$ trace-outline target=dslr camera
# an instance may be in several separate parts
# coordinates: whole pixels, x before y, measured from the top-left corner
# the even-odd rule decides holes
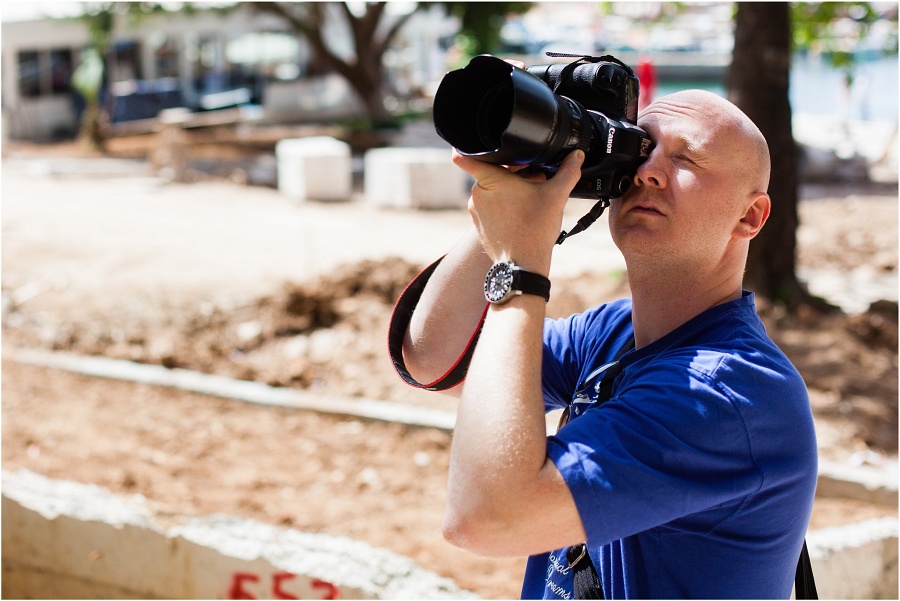
[[[651,142],[645,131],[636,126],[639,94],[639,81],[631,68],[612,56],[595,57],[554,53],[546,53],[552,57],[573,58],[573,62],[532,66],[522,70],[497,57],[486,55],[475,56],[465,68],[449,72],[441,81],[434,100],[434,122],[437,133],[461,153],[492,163],[506,165],[530,165],[533,170],[552,176],[565,156],[576,148],[586,152],[581,175],[571,197],[604,200],[600,213],[614,199],[626,192],[638,167],[648,157]]]

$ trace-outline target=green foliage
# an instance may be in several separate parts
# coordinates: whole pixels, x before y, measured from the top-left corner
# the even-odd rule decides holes
[[[105,117],[104,110],[98,102],[102,86],[106,57],[112,44],[114,31],[118,20],[127,17],[133,27],[143,18],[154,13],[167,12],[160,3],[144,2],[92,2],[84,4],[84,13],[75,19],[83,23],[87,30],[89,39],[89,48],[82,54],[82,58],[72,77],[72,85],[85,99],[86,107],[82,117],[80,136],[87,146],[93,151],[103,151],[105,145],[101,125]]]
[[[797,49],[807,49],[824,50],[842,41],[838,36],[835,26],[837,22],[852,23],[857,39],[865,34],[872,23],[879,17],[869,3],[855,2],[803,2],[791,4],[791,15],[793,31],[793,40]],[[843,26],[840,38],[845,38],[849,30]]]
[[[192,3],[184,3],[174,7],[156,2],[89,2],[84,4],[84,13],[75,19],[82,22],[87,28],[90,40],[90,47],[100,54],[104,56],[112,40],[113,32],[117,24],[121,19],[125,19],[128,26],[137,27],[143,19],[152,15],[176,13],[191,15],[196,13],[196,9]]]
[[[843,70],[851,79],[861,41],[869,35],[874,24],[879,21],[893,24],[894,35],[889,38],[886,46],[880,50],[885,54],[897,52],[897,12],[893,10],[883,14],[878,12],[873,4],[868,2],[800,2],[791,4],[791,16],[794,48],[799,51],[820,53],[830,61],[832,65]]]
[[[465,60],[479,54],[490,53],[496,53],[500,45],[500,32],[508,16],[526,13],[532,6],[533,2],[445,2],[444,5],[448,13],[460,19],[460,30],[457,37],[457,43],[464,55]]]
[[[104,68],[103,61],[98,52],[94,48],[89,48],[82,52],[82,61],[72,75],[71,82],[72,86],[83,96],[88,103],[98,103],[100,88],[101,90]]]
[[[338,124],[347,131],[352,133],[374,131],[383,132],[396,131],[401,129],[405,124],[430,119],[430,113],[419,110],[407,110],[400,112],[394,113],[374,119],[367,115],[361,115],[343,120]]]
[[[78,18],[87,28],[90,41],[90,47],[102,57],[106,52],[110,44],[115,23],[115,14],[113,8],[114,3],[91,3],[86,6],[84,14]]]

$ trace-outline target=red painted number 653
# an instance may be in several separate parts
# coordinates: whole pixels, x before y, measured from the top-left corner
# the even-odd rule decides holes
[[[256,583],[260,581],[260,577],[252,573],[237,572],[233,574],[228,594],[228,599],[256,599],[256,597],[244,588],[247,583]],[[286,572],[273,573],[271,591],[273,599],[298,599],[300,598],[283,589],[282,584],[286,581],[294,579],[296,575]],[[312,579],[311,584],[313,589],[324,591],[324,596],[320,599],[331,600],[340,599],[339,589],[335,584],[318,579]]]

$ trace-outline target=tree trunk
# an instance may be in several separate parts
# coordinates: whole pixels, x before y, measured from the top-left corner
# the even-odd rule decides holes
[[[390,115],[384,104],[383,71],[380,64],[381,54],[376,57],[368,57],[360,58],[361,63],[351,66],[344,73],[345,77],[360,99],[365,107],[367,115],[372,125],[379,125],[389,121]]]
[[[384,18],[386,2],[366,3],[364,14],[357,16],[344,1],[338,5],[352,36],[354,56],[348,59],[334,52],[323,36],[328,19],[337,16],[326,3],[257,2],[251,4],[256,10],[268,12],[279,16],[289,23],[297,34],[305,38],[311,45],[314,55],[313,64],[334,71],[345,78],[362,102],[370,122],[377,125],[389,121],[391,115],[384,105],[384,71],[382,63],[384,53],[401,28],[422,5],[417,5],[413,10],[402,16],[394,19],[392,24],[383,32],[379,26]]]
[[[791,310],[802,304],[817,304],[796,277],[796,231],[798,224],[798,201],[797,149],[792,132],[792,113],[788,95],[791,58],[791,28],[788,2],[738,2],[735,20],[735,40],[732,63],[726,79],[729,99],[744,111],[757,125],[768,142],[772,161],[772,174],[768,192],[772,200],[772,210],[766,225],[751,243],[744,287],[772,300],[782,302]]]
[[[106,149],[106,141],[102,131],[103,111],[96,100],[87,102],[81,121],[79,136],[83,144],[89,152],[93,152],[104,153]]]

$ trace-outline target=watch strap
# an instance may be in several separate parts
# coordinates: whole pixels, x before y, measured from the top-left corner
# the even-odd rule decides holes
[[[534,294],[542,297],[548,302],[550,297],[551,282],[548,278],[542,275],[526,271],[520,268],[515,268],[513,272],[513,289],[518,290],[523,294]]]

